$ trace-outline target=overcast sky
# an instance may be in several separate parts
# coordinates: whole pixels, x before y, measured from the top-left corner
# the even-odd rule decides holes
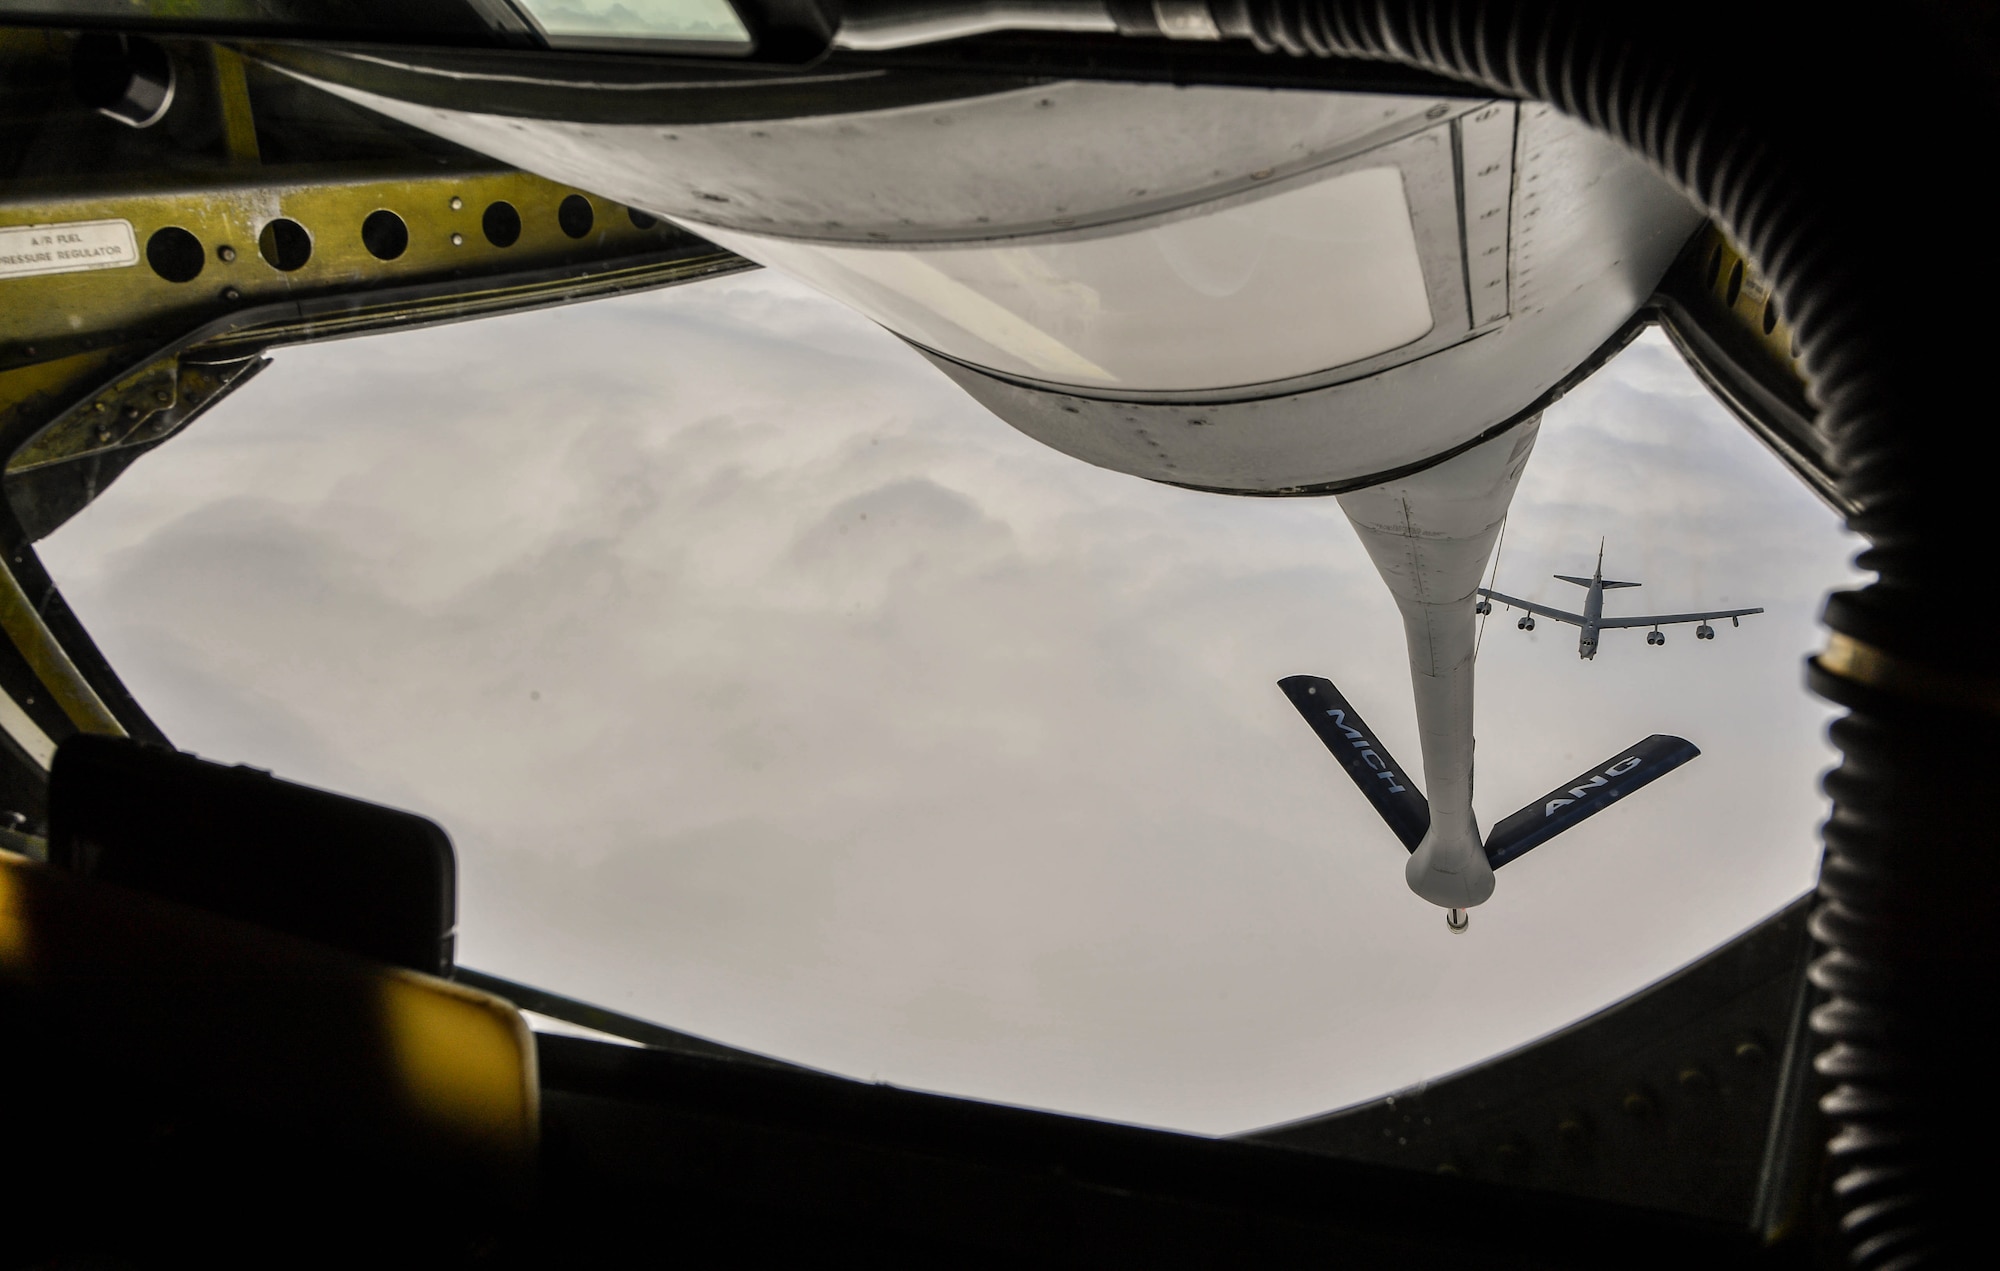
[[[1498,587],[1561,605],[1581,596],[1549,573],[1588,573],[1603,535],[1607,574],[1646,583],[1609,598],[1613,613],[1761,603],[1769,612],[1702,644],[1681,627],[1657,650],[1637,631],[1608,633],[1595,663],[1577,660],[1574,629],[1492,619],[1479,666],[1479,812],[1485,825],[1652,731],[1688,736],[1704,757],[1508,868],[1462,938],[1403,886],[1403,853],[1273,685],[1292,672],[1333,677],[1398,755],[1418,759],[1396,611],[1332,500],[1241,500],[1182,491],[1087,467],[1012,432],[882,330],[783,278],[762,272],[564,310],[278,352],[275,366],[131,473],[43,547],[48,565],[126,682],[183,749],[423,812],[447,826],[460,852],[460,960],[718,1039],[862,1078],[1203,1132],[1243,1131],[1375,1096],[1524,1042],[1667,973],[1808,889],[1814,876],[1827,710],[1800,687],[1823,593],[1849,580],[1855,540],[1697,384],[1662,337],[1648,336],[1548,414],[1507,529]]]

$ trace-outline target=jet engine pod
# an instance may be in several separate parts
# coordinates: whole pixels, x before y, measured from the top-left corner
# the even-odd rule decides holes
[[[1534,631],[1536,624],[1532,615],[1525,615],[1517,621],[1517,629],[1530,632]]]
[[[1695,632],[1696,638],[1702,640],[1711,640],[1715,638],[1715,631],[1713,627],[1705,622],[1696,627]]]
[[[716,91],[638,87],[618,97],[516,86],[374,55],[365,62],[322,54],[287,69],[356,102],[520,167],[664,216],[748,258],[803,280],[898,333],[1000,418],[1055,448],[1103,467],[1177,485],[1244,494],[1330,493],[1364,487],[1437,461],[1521,420],[1611,350],[1700,219],[1687,200],[1613,142],[1545,107],[1501,101],[1108,83],[963,82],[878,72],[836,85],[710,68]]]
[[[1663,646],[1666,642],[1666,637],[1664,633],[1656,630],[1648,633],[1646,640],[1648,645],[1653,646]]]

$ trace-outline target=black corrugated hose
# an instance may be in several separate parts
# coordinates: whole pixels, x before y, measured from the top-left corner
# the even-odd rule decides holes
[[[1984,1028],[1993,1026],[1995,943],[1990,908],[2000,695],[1980,662],[1996,628],[1992,474],[1994,311],[2000,300],[1986,183],[1995,123],[1995,6],[1914,0],[1883,9],[1698,1],[1659,6],[1565,0],[1210,0],[1218,27],[1274,53],[1394,60],[1516,96],[1544,100],[1626,141],[1702,202],[1769,277],[1798,338],[1867,548],[1859,560],[1879,581],[1829,599],[1830,652],[1808,665],[1812,687],[1851,712],[1830,730],[1843,758],[1824,784],[1832,797],[1813,932],[1824,948],[1811,973],[1828,998],[1812,1019],[1820,1038],[1837,1238],[1854,1266],[1875,1269],[1968,1265],[1983,1251],[2000,1078]]]

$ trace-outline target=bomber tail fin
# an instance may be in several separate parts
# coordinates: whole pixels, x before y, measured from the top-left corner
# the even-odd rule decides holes
[[[1280,687],[1407,850],[1414,853],[1430,827],[1429,805],[1412,776],[1397,764],[1334,685],[1326,678],[1294,675],[1278,682]]]
[[[1497,869],[1700,754],[1699,748],[1682,738],[1656,733],[1497,823],[1484,846],[1489,863]]]

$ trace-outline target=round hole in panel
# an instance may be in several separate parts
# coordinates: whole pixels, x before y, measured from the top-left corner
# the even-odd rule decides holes
[[[311,258],[313,251],[312,237],[302,224],[288,218],[277,218],[267,224],[260,233],[258,242],[260,254],[273,267],[283,272],[293,272],[303,267]]]
[[[482,229],[487,240],[494,246],[504,248],[511,246],[520,238],[522,223],[518,211],[507,201],[495,201],[486,208],[482,218]]]
[[[206,263],[206,253],[199,239],[186,229],[176,226],[168,226],[155,231],[148,240],[146,250],[147,262],[157,275],[171,282],[180,283],[189,282],[201,273]]]
[[[379,260],[390,261],[398,258],[407,250],[410,235],[406,222],[395,212],[385,209],[378,209],[367,216],[362,223],[361,236],[363,244],[370,253]]]
[[[594,224],[594,209],[588,198],[578,194],[571,194],[563,199],[558,209],[558,223],[563,232],[572,239],[580,239],[590,232]]]

